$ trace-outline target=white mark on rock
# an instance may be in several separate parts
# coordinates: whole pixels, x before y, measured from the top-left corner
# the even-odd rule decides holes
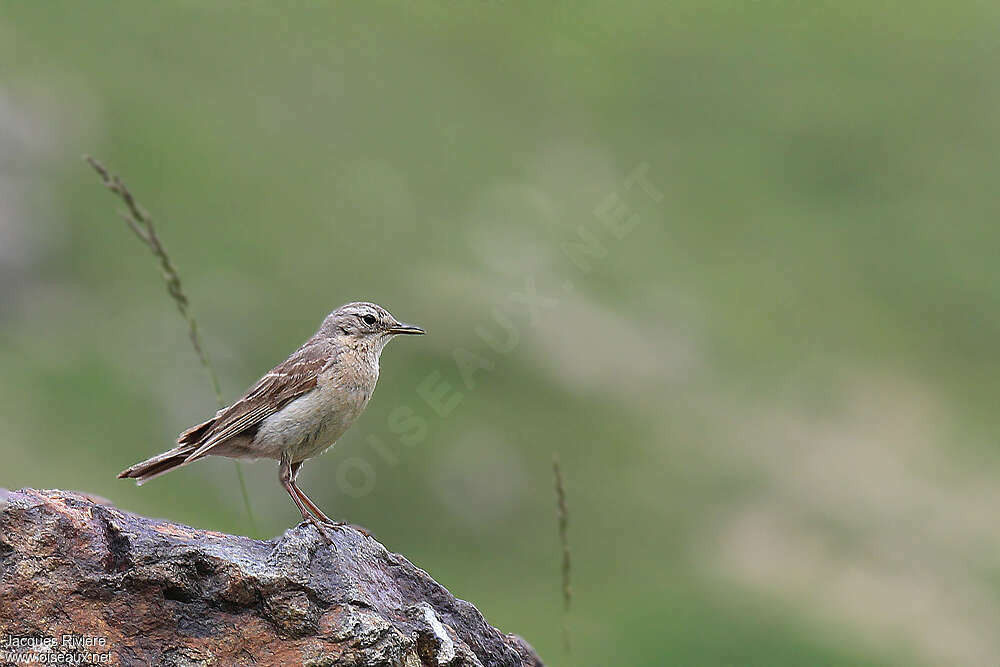
[[[456,652],[454,644],[444,627],[438,618],[433,608],[427,602],[420,605],[422,609],[424,620],[427,622],[435,636],[440,641],[440,649],[437,656],[438,665],[445,665],[451,662],[455,658]]]

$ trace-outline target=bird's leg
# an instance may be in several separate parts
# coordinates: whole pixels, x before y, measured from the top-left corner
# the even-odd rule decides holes
[[[283,487],[289,495],[299,510],[304,520],[313,524],[324,538],[331,544],[336,544],[327,532],[326,527],[322,520],[310,513],[309,507],[303,502],[298,489],[294,483],[294,475],[292,471],[293,466],[285,455],[281,457],[279,471],[279,479]]]
[[[334,526],[341,526],[346,525],[346,522],[339,522],[335,521],[326,515],[306,494],[296,483],[296,478],[303,462],[292,463],[290,471],[291,475],[290,483],[292,488],[297,495],[301,503],[305,505],[315,518],[327,524]]]
[[[300,501],[310,510],[314,517],[328,525],[335,527],[350,526],[368,538],[372,535],[364,528],[343,522],[335,521],[326,515],[305,493],[295,482],[298,472],[301,467],[303,462],[291,463],[291,486],[298,496]]]

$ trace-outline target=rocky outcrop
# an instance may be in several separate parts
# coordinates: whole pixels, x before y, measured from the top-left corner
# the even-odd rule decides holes
[[[312,526],[298,525],[274,540],[260,541],[138,516],[110,506],[95,498],[69,492],[26,489],[0,495],[0,664],[15,664],[25,654],[65,655],[64,660],[85,659],[99,664],[188,666],[195,665],[425,666],[539,666],[543,663],[524,640],[491,627],[472,604],[456,598],[421,569],[353,528],[334,530],[335,545],[328,545]]]

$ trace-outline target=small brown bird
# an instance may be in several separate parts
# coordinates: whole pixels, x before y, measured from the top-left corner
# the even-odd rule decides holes
[[[323,534],[323,525],[343,525],[332,520],[317,507],[296,484],[296,477],[304,461],[325,451],[346,431],[367,405],[378,379],[380,354],[388,341],[398,334],[425,334],[422,328],[400,322],[381,306],[366,302],[354,302],[341,306],[326,317],[317,332],[287,359],[267,373],[235,403],[218,411],[214,417],[181,433],[174,448],[122,471],[118,478],[134,478],[140,484],[208,455],[245,459],[271,458],[279,461],[279,480],[306,521],[313,522]]]

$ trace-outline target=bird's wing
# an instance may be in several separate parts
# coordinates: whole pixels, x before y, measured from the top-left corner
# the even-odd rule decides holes
[[[317,387],[318,377],[324,368],[335,360],[334,349],[323,341],[310,341],[265,375],[242,397],[230,406],[219,411],[213,420],[183,432],[177,441],[182,444],[199,445],[185,460],[185,464],[206,455],[212,448],[234,436],[254,427],[295,399]]]

